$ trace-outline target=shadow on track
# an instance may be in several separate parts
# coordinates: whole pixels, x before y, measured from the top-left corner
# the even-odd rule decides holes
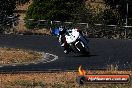
[[[81,54],[73,54],[73,53],[65,56],[70,57],[93,57],[98,56],[100,55],[90,54],[85,55]]]
[[[74,57],[90,57],[99,56],[97,55],[79,55],[77,56]]]

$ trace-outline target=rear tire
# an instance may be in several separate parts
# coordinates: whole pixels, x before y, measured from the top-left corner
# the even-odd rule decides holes
[[[83,52],[85,49],[86,48],[82,46],[85,44],[82,45],[83,42],[82,41],[78,41],[80,42],[76,44],[75,47],[76,47],[78,51],[80,50],[80,52]],[[78,49],[79,49],[79,50],[78,50]]]
[[[85,55],[89,55],[90,54],[89,49],[87,50],[84,43],[82,41],[78,41],[80,42],[76,45],[76,48],[80,49],[79,53],[80,52]],[[84,48],[83,46],[84,44]],[[82,46],[82,44],[83,44],[83,45]]]
[[[84,52],[83,54],[86,56],[90,55],[90,52],[88,51]]]

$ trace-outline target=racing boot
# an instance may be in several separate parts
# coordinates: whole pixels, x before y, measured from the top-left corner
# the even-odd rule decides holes
[[[70,52],[69,46],[68,43],[65,42],[64,45],[64,53],[67,54]]]
[[[64,52],[66,54],[70,53],[69,52],[69,51],[65,49]]]

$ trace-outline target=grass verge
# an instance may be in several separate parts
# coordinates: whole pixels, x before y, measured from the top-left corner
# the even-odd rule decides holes
[[[10,64],[19,63],[24,63],[33,62],[38,60],[42,58],[42,54],[39,52],[28,50],[20,49],[8,48],[4,48],[6,47],[2,48],[0,46],[0,65]]]
[[[88,84],[81,86],[78,84],[77,85],[76,79],[78,75],[78,72],[72,71],[74,72],[40,72],[34,73],[36,72],[32,73],[29,72],[25,73],[15,73],[5,74],[7,73],[3,74],[1,73],[0,75],[1,81],[0,81],[2,85],[1,84],[1,88],[132,88],[132,82],[125,84]],[[132,71],[87,71],[87,74],[130,74],[131,77],[132,75]]]

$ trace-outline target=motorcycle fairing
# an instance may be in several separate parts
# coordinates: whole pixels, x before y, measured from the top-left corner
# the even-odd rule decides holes
[[[66,39],[66,40],[68,44],[76,41],[79,36],[79,31],[78,33],[77,29],[71,29],[73,30],[69,30],[67,31],[69,35],[65,35]]]

